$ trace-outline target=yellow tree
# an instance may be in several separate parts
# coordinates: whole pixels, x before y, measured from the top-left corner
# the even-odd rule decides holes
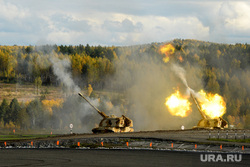
[[[0,50],[0,69],[2,73],[2,75],[8,79],[9,80],[10,78],[15,76],[15,70],[14,70],[17,64],[17,61],[15,57],[10,54],[10,51],[6,51]]]
[[[70,55],[70,57],[72,65],[73,75],[77,76],[81,74],[82,72],[83,64],[84,64],[86,63],[84,59],[81,55],[77,54],[73,54],[75,55]]]

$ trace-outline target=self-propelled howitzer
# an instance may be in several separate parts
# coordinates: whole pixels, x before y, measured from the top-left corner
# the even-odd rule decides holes
[[[95,133],[100,133],[117,132],[132,132],[135,130],[131,127],[133,127],[133,121],[129,118],[123,115],[121,116],[123,117],[117,117],[113,115],[109,116],[105,114],[105,113],[101,111],[97,108],[85,97],[80,93],[78,93],[79,95],[80,96],[88,102],[102,117],[103,118],[99,124],[99,127],[95,128],[92,129],[92,132]]]
[[[226,121],[221,117],[215,118],[211,119],[213,118],[207,118],[209,117],[205,115],[205,114],[201,109],[200,105],[199,105],[197,100],[193,95],[191,92],[191,96],[197,107],[197,108],[199,111],[202,117],[202,119],[198,122],[197,126],[194,126],[193,129],[221,129],[228,128],[228,124],[227,121]]]

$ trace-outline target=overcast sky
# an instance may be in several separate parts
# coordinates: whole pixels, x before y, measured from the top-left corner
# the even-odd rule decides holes
[[[0,45],[38,45],[43,44],[72,45],[85,44],[96,45],[129,45],[168,41],[176,38],[187,39],[194,39],[222,43],[250,43],[250,1],[210,0],[38,0],[0,0]]]

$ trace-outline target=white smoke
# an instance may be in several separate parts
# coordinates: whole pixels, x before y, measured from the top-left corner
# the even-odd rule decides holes
[[[176,64],[171,64],[171,68],[175,73],[181,80],[186,87],[189,88],[189,87],[186,80],[185,73],[186,73],[184,69],[178,65]]]
[[[60,59],[54,56],[53,55],[50,59],[50,61],[52,64],[53,71],[55,75],[56,75],[58,80],[64,84],[68,89],[73,90],[74,93],[80,92],[80,88],[75,84],[72,78],[72,76],[70,72],[67,70],[69,69],[71,65],[70,60],[66,58],[62,59]]]
[[[191,88],[189,86],[186,79],[186,73],[185,69],[180,66],[177,64],[171,64],[171,68],[174,72],[180,79],[186,87],[187,88],[186,91],[186,95],[189,96],[191,95],[189,94],[193,94],[195,97],[200,99],[201,97],[199,93],[197,93]]]

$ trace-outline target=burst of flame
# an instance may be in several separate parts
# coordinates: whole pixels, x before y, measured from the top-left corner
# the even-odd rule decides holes
[[[164,44],[166,45],[162,45],[160,48],[160,52],[161,54],[165,54],[165,58],[164,56],[163,60],[166,64],[170,59],[170,57],[169,56],[175,52],[175,49],[173,45],[169,44]]]
[[[200,105],[203,112],[208,116],[213,119],[216,118],[223,116],[226,112],[226,104],[222,97],[220,95],[216,94],[206,93],[202,90],[198,92],[202,97],[203,98],[199,100],[201,105]]]
[[[169,111],[172,115],[184,117],[188,116],[188,114],[189,114],[191,110],[190,107],[191,103],[185,98],[181,96],[179,90],[176,91],[176,92],[171,95],[167,98],[166,99],[165,105],[167,106]]]

